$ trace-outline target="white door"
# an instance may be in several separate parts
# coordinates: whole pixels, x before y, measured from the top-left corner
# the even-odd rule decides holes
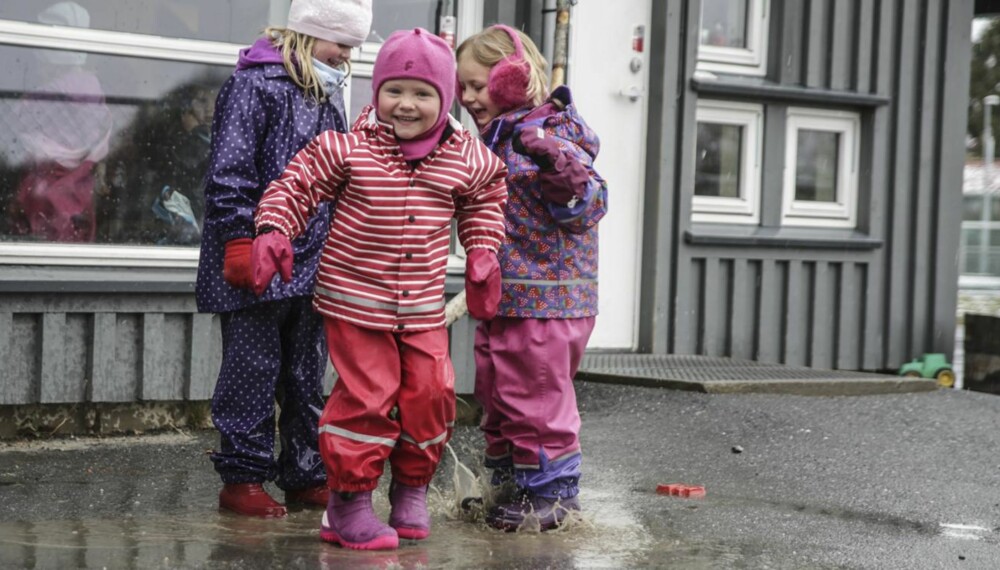
[[[594,167],[607,180],[609,212],[600,224],[599,293],[600,311],[589,348],[634,349],[637,344],[639,274],[641,254],[641,211],[644,176],[648,64],[648,36],[651,0],[620,0],[612,3],[598,0],[580,0],[572,10],[568,70],[568,82],[582,116],[598,134],[602,146]],[[645,36],[637,43],[638,32]]]

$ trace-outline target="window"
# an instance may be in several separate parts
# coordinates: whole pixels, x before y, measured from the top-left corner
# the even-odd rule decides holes
[[[239,50],[253,42],[268,25],[283,25],[290,0],[77,0],[73,2],[0,1],[0,130],[0,263],[195,267],[204,206],[202,179],[208,158],[211,119],[217,90],[230,75]],[[442,3],[437,0],[385,0],[374,4],[373,33],[354,59],[351,90],[346,93],[351,122],[370,99],[371,66],[381,40],[395,29],[419,26],[435,31]]]
[[[963,197],[963,220],[961,228],[960,275],[967,276],[1000,277],[1000,197],[989,194],[968,194]]]
[[[698,103],[696,115],[697,125],[697,143],[695,159],[695,188],[692,209],[692,221],[755,224],[759,221],[763,108],[759,105],[703,100]]]
[[[768,11],[768,0],[702,0],[701,16],[699,36],[698,69],[703,71],[761,76],[766,74]]]
[[[857,219],[860,116],[855,113],[802,108],[789,108],[787,115],[782,224],[792,226],[837,227],[854,227]]]
[[[251,43],[260,33],[272,13],[279,12],[282,18],[287,12],[288,0],[116,0],[112,3],[105,0],[76,0],[69,2],[18,0],[6,0],[0,4],[0,20],[70,26],[78,28],[176,38],[243,44]]]
[[[151,13],[179,5],[178,1],[112,11],[103,3],[92,2],[93,13],[80,3],[66,2],[39,9],[37,2],[4,2],[3,16],[24,21],[0,20],[0,118],[0,260],[7,263],[83,264],[192,267],[196,264],[204,202],[201,181],[208,156],[210,131],[216,93],[231,71],[239,46],[217,42],[147,36],[119,30],[131,28],[121,22],[152,22]],[[189,13],[197,24],[200,3],[192,3]]]
[[[438,26],[438,12],[442,9],[441,4],[450,4],[436,0],[379,0],[372,3],[373,13],[373,21],[370,41],[381,43],[394,31],[402,29],[411,29],[415,27],[420,27],[436,33]]]

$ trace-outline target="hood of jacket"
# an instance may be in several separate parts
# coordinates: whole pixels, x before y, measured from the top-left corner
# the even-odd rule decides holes
[[[364,107],[355,121],[351,128],[352,131],[365,131],[383,139],[383,141],[391,145],[398,145],[395,135],[393,126],[389,123],[381,121],[378,117],[374,105],[369,104]],[[438,146],[457,134],[461,138],[471,139],[473,137],[455,117],[450,114],[447,117],[448,124],[452,127],[453,134],[440,142]]]
[[[561,86],[556,88],[544,103],[534,108],[524,107],[499,115],[480,132],[480,137],[488,147],[495,150],[498,142],[512,138],[514,130],[532,124],[553,129],[556,134],[561,136],[566,130],[573,131],[586,130],[585,136],[571,138],[583,140],[598,140],[591,134],[590,129],[578,114],[568,87]],[[599,149],[585,144],[580,147],[592,157],[596,157]]]
[[[251,67],[274,63],[283,65],[284,61],[280,52],[271,42],[269,38],[261,37],[252,45],[239,51],[239,57],[236,69],[239,70]]]

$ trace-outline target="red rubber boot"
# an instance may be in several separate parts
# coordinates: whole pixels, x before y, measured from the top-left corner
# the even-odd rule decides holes
[[[287,516],[287,508],[274,500],[264,489],[261,483],[243,483],[241,484],[225,484],[219,495],[219,505],[220,509],[228,510],[242,515],[266,518],[281,518]]]
[[[286,504],[298,504],[310,506],[320,506],[325,508],[328,503],[330,491],[324,483],[316,486],[300,489],[289,490],[285,491],[285,498]]]

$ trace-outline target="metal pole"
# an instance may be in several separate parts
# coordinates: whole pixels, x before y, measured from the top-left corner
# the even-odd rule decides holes
[[[542,54],[548,64],[550,76],[553,63],[554,41],[556,17],[556,0],[545,0],[543,4],[542,17],[542,44],[541,46]]]
[[[991,204],[995,143],[992,132],[991,106],[1000,104],[1000,96],[994,95],[989,95],[983,98],[984,110],[983,147],[984,152],[983,165],[984,181],[983,185],[980,240],[980,261],[979,274],[991,274],[989,256],[990,248],[989,223],[991,219]]]
[[[568,62],[568,48],[570,13],[570,6],[575,3],[575,0],[558,0],[557,5],[555,35],[553,54],[551,84],[552,90],[566,83],[566,69]]]
[[[992,134],[991,107],[1000,104],[1000,96],[996,95],[989,95],[983,98],[984,108],[983,145],[984,151],[984,164],[987,175],[991,174],[995,152],[995,141]]]

